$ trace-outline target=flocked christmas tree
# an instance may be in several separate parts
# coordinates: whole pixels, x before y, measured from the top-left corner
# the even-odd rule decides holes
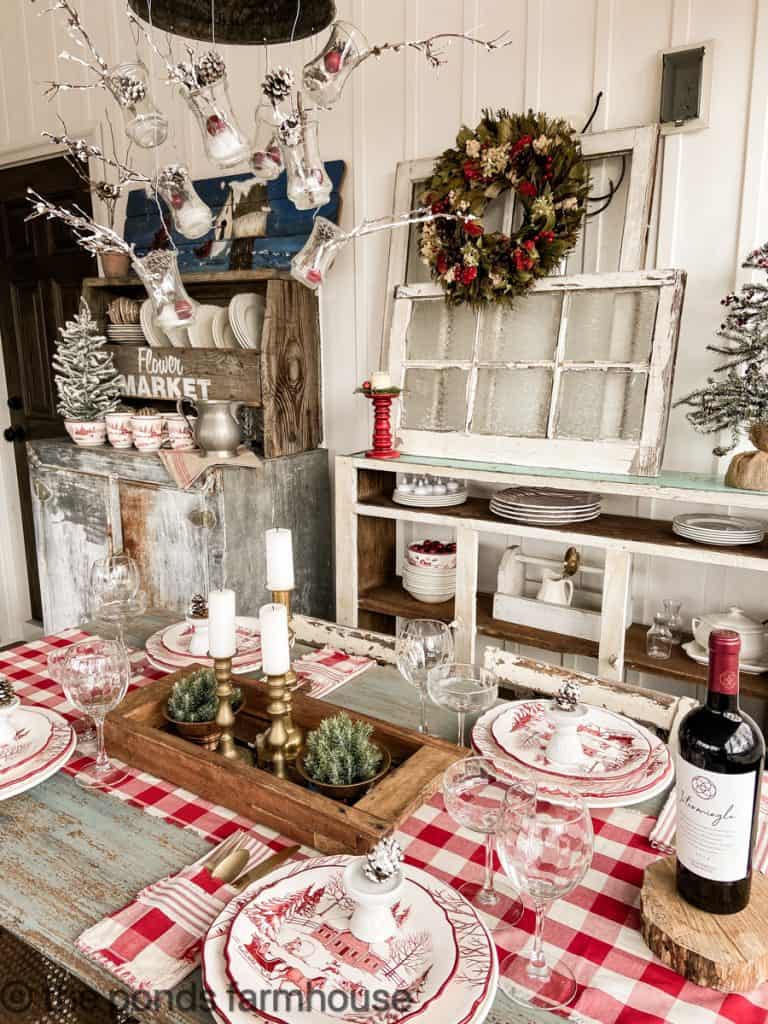
[[[116,410],[120,403],[120,395],[117,383],[118,374],[113,362],[112,354],[104,351],[106,339],[99,331],[86,302],[81,299],[79,311],[60,331],[60,337],[56,343],[56,352],[52,360],[59,399],[58,410],[68,421],[91,421],[101,419],[106,414]]]
[[[728,295],[721,301],[728,311],[717,335],[724,340],[722,344],[712,344],[706,348],[726,358],[714,371],[717,376],[708,377],[707,385],[690,393],[675,403],[691,408],[686,417],[695,429],[703,433],[716,433],[723,430],[730,430],[730,442],[727,446],[718,445],[712,450],[716,456],[725,455],[735,447],[743,433],[749,432],[756,446],[763,447],[757,437],[766,431],[768,423],[768,284],[761,282],[748,282],[739,291]],[[768,273],[768,242],[752,251],[742,265],[746,269],[758,269]]]

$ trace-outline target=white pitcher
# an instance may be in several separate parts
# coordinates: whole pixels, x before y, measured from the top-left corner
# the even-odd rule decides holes
[[[543,575],[541,586],[536,596],[538,600],[557,605],[569,606],[572,602],[574,587],[572,580],[547,570]]]

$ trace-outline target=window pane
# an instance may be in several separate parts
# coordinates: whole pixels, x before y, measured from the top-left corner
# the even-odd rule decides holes
[[[641,432],[647,380],[647,373],[633,373],[616,369],[606,370],[563,371],[560,383],[559,407],[555,431],[555,437],[591,440],[595,439],[638,440]]]
[[[471,432],[478,434],[503,435],[517,437],[546,437],[552,385],[553,371],[548,368],[518,369],[497,369],[480,367],[478,373]]]
[[[606,200],[589,205],[590,211],[601,209],[600,214],[593,219],[583,219],[575,250],[567,257],[566,274],[608,272],[614,272],[620,270],[620,260],[632,163],[631,150],[625,153],[606,156],[598,156],[586,159],[591,181],[590,196],[597,197],[609,195],[612,182],[615,191],[610,203],[603,209]],[[624,161],[624,170],[622,176],[622,157]]]
[[[639,362],[649,359],[658,302],[658,292],[654,288],[589,290],[572,293],[568,318],[564,358],[568,361],[596,361]]]
[[[513,309],[493,305],[488,308],[481,323],[481,335],[479,349],[479,360],[504,362],[553,359],[555,350],[562,306],[562,294],[553,292],[538,292],[517,300]]]
[[[448,307],[444,299],[433,299],[415,300],[407,333],[407,360],[471,360],[473,352],[476,321],[476,315],[469,306]]]
[[[431,279],[429,269],[421,260],[418,243],[419,237],[419,225],[412,224],[407,228],[401,230],[408,230],[408,241],[405,282],[411,284],[429,282]],[[412,188],[412,199],[410,209],[415,209],[422,205],[421,195],[427,183],[427,180],[414,182]]]
[[[466,419],[466,392],[468,371],[454,368],[437,370],[417,368],[411,368],[406,371],[404,387],[402,427],[413,430],[450,431],[464,430]]]

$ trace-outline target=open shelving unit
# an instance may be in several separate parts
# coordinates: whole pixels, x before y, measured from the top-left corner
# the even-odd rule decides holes
[[[720,480],[691,474],[665,474],[658,478],[613,476],[606,479],[593,474],[511,467],[406,456],[388,463],[353,454],[336,458],[337,619],[340,623],[394,633],[397,618],[433,617],[456,624],[457,657],[474,660],[476,636],[492,637],[545,650],[597,658],[599,675],[620,680],[628,668],[694,684],[705,683],[707,672],[677,647],[669,660],[659,661],[648,656],[644,645],[647,626],[626,620],[626,596],[630,588],[633,555],[644,555],[768,572],[768,543],[735,548],[696,545],[675,535],[670,521],[607,513],[590,522],[557,527],[523,525],[500,519],[490,512],[487,499],[470,497],[464,505],[443,510],[403,507],[390,498],[398,472],[443,474],[501,486],[534,484],[635,497],[660,498],[765,511],[765,495],[726,488]],[[494,533],[551,540],[567,545],[580,544],[605,550],[606,566],[600,642],[493,619],[493,596],[478,591],[478,557],[480,536]],[[452,527],[457,543],[457,598],[440,604],[425,604],[414,599],[403,588],[396,571],[396,545],[398,521]],[[744,695],[768,699],[768,676],[741,675]]]

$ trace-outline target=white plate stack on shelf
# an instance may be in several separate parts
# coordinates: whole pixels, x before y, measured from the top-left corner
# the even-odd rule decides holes
[[[257,350],[261,348],[261,337],[265,311],[265,300],[263,296],[256,293],[241,293],[234,296],[230,302],[228,316],[234,337],[241,348],[248,350]]]
[[[407,473],[398,484],[392,496],[394,502],[401,505],[420,508],[439,508],[456,506],[466,503],[468,494],[465,482],[451,478],[443,479],[429,475],[423,476],[412,476]]]
[[[211,657],[190,655],[189,651],[193,628],[186,620],[159,630],[148,638],[145,647],[148,660],[153,667],[170,674],[194,665],[201,665],[212,668],[214,663]],[[261,644],[259,619],[250,617],[236,617],[236,628],[237,652],[233,660],[232,674],[241,674],[258,671],[261,667]]]
[[[425,540],[409,545],[406,554],[406,560],[403,571],[403,588],[420,602],[431,604],[441,603],[454,597],[456,588],[456,543],[444,544],[438,541]]]
[[[505,489],[494,494],[490,502],[490,511],[501,518],[529,525],[564,525],[593,520],[601,514],[601,499],[597,494],[555,490],[549,488],[527,487],[522,486]]]
[[[675,516],[673,520],[673,530],[675,534],[685,539],[703,544],[721,546],[739,546],[759,543],[763,541],[765,529],[763,523],[754,519],[725,515],[696,513]]]

